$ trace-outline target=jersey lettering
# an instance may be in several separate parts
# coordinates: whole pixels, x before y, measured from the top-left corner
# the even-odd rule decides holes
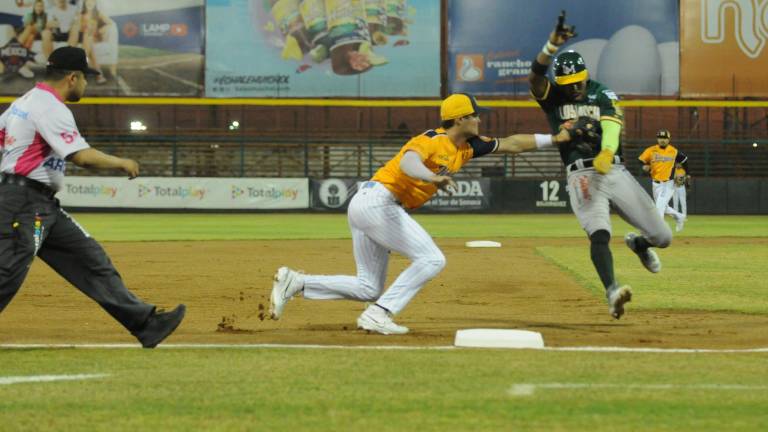
[[[74,131],[70,132],[62,132],[60,135],[66,144],[71,144],[77,137],[79,135],[77,131]]]
[[[56,171],[63,172],[65,167],[65,161],[61,159],[53,157],[47,159],[43,166],[49,169]]]
[[[566,104],[558,107],[558,114],[561,119],[575,119],[579,117],[586,116],[598,120],[600,119],[600,107],[595,105],[584,105]]]
[[[652,157],[652,162],[671,162],[675,160],[675,157],[671,157],[662,155],[658,153],[654,153]]]

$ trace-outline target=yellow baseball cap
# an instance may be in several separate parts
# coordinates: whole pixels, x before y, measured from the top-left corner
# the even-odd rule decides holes
[[[440,114],[443,121],[456,119],[467,116],[480,113],[490,111],[488,108],[478,107],[475,98],[471,95],[464,93],[458,93],[448,96],[441,104]]]

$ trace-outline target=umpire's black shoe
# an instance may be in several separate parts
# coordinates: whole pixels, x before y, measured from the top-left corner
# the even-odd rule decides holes
[[[174,331],[182,321],[185,315],[186,307],[184,304],[180,304],[173,310],[169,312],[153,312],[149,317],[143,327],[139,330],[132,333],[141,343],[144,348],[154,348]]]

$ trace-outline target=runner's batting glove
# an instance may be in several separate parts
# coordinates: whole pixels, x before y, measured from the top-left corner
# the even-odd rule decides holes
[[[606,174],[612,169],[613,159],[614,153],[608,149],[604,149],[593,159],[593,166],[596,171],[601,174]]]
[[[560,15],[558,16],[558,20],[555,28],[551,34],[549,40],[549,42],[557,47],[561,46],[570,39],[577,36],[577,33],[575,33],[575,26],[565,24],[566,14],[565,10],[562,10]]]

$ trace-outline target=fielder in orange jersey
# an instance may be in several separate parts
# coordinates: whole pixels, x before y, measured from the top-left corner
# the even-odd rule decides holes
[[[452,94],[441,103],[441,127],[426,132],[409,140],[393,158],[377,171],[369,181],[363,183],[349,204],[348,219],[353,241],[353,251],[357,267],[357,275],[305,275],[285,267],[280,267],[275,275],[271,296],[270,313],[272,319],[279,319],[288,300],[301,292],[305,298],[318,300],[347,299],[373,303],[357,319],[358,328],[383,334],[406,334],[409,329],[394,322],[392,316],[402,311],[423,286],[444,268],[446,259],[431,237],[405,210],[419,208],[440,189],[450,192],[456,186],[451,176],[472,159],[495,152],[515,154],[552,146],[570,140],[570,131],[564,128],[556,135],[522,134],[496,139],[479,136],[480,113],[483,109],[478,107],[474,98],[467,94]],[[412,262],[385,291],[385,283],[390,250],[408,258]]]
[[[687,221],[687,188],[691,187],[692,180],[687,168],[687,164],[677,164],[674,175],[674,181],[673,208],[682,214],[685,221]]]
[[[658,212],[663,218],[664,214],[672,215],[676,222],[676,231],[682,231],[684,223],[685,216],[668,205],[674,194],[674,171],[676,166],[683,166],[687,161],[686,155],[670,144],[671,133],[666,129],[662,129],[657,132],[657,145],[649,146],[638,158],[643,164],[643,171],[650,174],[653,184],[653,195]]]

